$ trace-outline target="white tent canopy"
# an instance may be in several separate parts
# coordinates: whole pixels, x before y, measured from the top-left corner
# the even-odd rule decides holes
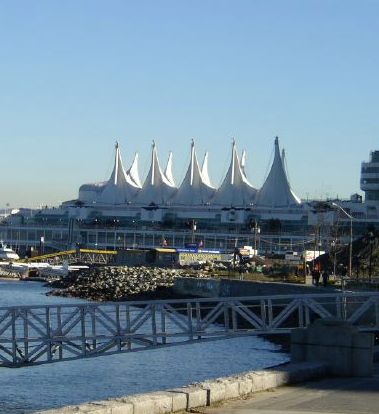
[[[208,152],[206,152],[203,160],[201,172],[202,173],[203,181],[207,186],[215,190],[216,189],[212,184],[209,176],[208,167]]]
[[[125,171],[122,161],[120,149],[118,144],[116,141],[115,152],[115,158],[114,167],[111,175],[108,181],[105,185],[101,193],[100,193],[97,201],[101,203],[110,204],[118,204],[129,203],[134,197],[139,189],[137,185],[130,177]]]
[[[275,150],[274,159],[269,173],[262,188],[259,191],[257,195],[255,204],[260,207],[286,207],[298,205],[302,202],[291,189],[284,166],[284,159],[280,156],[279,141],[277,136],[275,139]]]
[[[138,170],[139,156],[137,152],[129,169],[125,171],[118,142],[116,145],[113,171],[108,181],[82,185],[79,189],[79,200],[86,204],[98,203],[107,205],[134,204],[141,206],[147,206],[153,203],[157,205],[198,206],[211,204],[217,207],[243,207],[253,205],[265,208],[285,208],[298,205],[302,202],[291,189],[288,179],[285,162],[285,152],[280,153],[278,137],[276,138],[274,148],[274,159],[269,173],[262,188],[258,192],[250,183],[246,174],[246,150],[243,151],[239,160],[236,143],[233,139],[231,161],[227,172],[220,187],[216,189],[211,183],[208,171],[208,152],[205,153],[203,162],[200,168],[195,149],[195,145],[192,140],[190,163],[179,189],[176,187],[173,172],[173,155],[170,151],[164,173],[159,164],[157,148],[153,141],[150,170],[142,186]]]
[[[239,160],[235,141],[233,139],[231,162],[227,173],[221,185],[212,201],[212,204],[228,206],[244,206],[252,204],[254,200],[257,191],[250,183],[242,170]]]
[[[174,178],[172,170],[172,163],[173,155],[172,151],[170,151],[166,167],[164,174],[167,179],[171,184],[174,187],[176,187]]]
[[[203,205],[208,203],[216,190],[208,184],[209,180],[208,175],[207,177],[208,183],[204,178],[199,166],[196,154],[194,141],[192,139],[191,148],[191,154],[190,163],[182,183],[172,200],[172,204],[189,205]]]
[[[138,188],[142,188],[141,180],[140,179],[138,169],[138,163],[139,157],[138,153],[135,153],[135,155],[134,159],[130,168],[128,169],[127,174]]]
[[[165,175],[162,171],[159,163],[157,151],[156,146],[154,140],[152,146],[151,164],[149,172],[147,176],[143,185],[142,189],[136,198],[135,202],[139,204],[149,205],[153,203],[158,205],[161,204],[166,204],[176,190],[175,185],[168,180]]]
[[[99,196],[107,183],[107,181],[104,182],[84,184],[80,186],[79,191],[79,200],[85,203],[92,203],[97,202]]]

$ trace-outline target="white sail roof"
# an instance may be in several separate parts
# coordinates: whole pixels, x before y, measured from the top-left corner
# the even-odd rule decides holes
[[[92,183],[84,184],[80,186],[79,191],[79,195],[78,199],[83,202],[93,204],[91,203],[96,203],[107,182],[105,181],[106,182]]]
[[[102,203],[111,204],[119,204],[128,203],[135,195],[138,190],[138,187],[125,171],[123,166],[120,149],[117,141],[116,143],[115,150],[115,158],[114,167],[111,175],[108,181],[105,185],[101,193],[100,193],[97,201]]]
[[[173,156],[172,151],[170,151],[166,167],[164,174],[167,179],[172,185],[172,186],[176,187],[175,182],[173,175],[172,168],[172,160]]]
[[[215,188],[212,184],[209,176],[208,167],[208,152],[206,152],[203,160],[201,174],[202,172],[203,181],[206,185],[213,189],[215,189]]]
[[[278,136],[275,139],[275,151],[273,163],[264,184],[257,194],[255,203],[257,206],[268,207],[286,207],[295,205],[299,205],[301,201],[290,188],[284,165],[284,161],[280,155],[279,143]]]
[[[191,154],[190,163],[186,174],[180,187],[172,200],[172,204],[193,205],[202,205],[208,203],[216,190],[210,186],[205,181],[199,166],[196,154],[194,141],[192,139],[191,148]]]
[[[242,151],[240,163],[242,172],[243,172],[246,177],[245,167],[246,165],[246,151],[244,148]]]
[[[245,149],[242,151],[240,163],[241,169],[243,174],[246,179],[247,180],[246,165],[247,154]]]
[[[142,188],[135,201],[140,204],[144,204],[148,205],[152,203],[157,204],[165,204],[171,197],[177,188],[167,179],[164,173],[163,173],[159,164],[158,156],[156,146],[154,140],[153,142],[152,149],[151,164],[149,172],[146,178]]]
[[[222,184],[216,193],[212,203],[213,204],[228,206],[242,206],[251,204],[254,200],[257,191],[249,182],[242,170],[239,160],[235,141],[233,140],[231,163]]]
[[[142,184],[139,175],[138,168],[138,164],[139,156],[137,152],[136,151],[134,159],[130,168],[128,169],[127,174],[131,179],[134,183],[136,187],[141,188],[142,188]]]
[[[103,181],[105,182],[89,183],[87,183],[80,186],[79,191],[79,192],[84,191],[94,191],[101,192],[107,183],[107,181]]]

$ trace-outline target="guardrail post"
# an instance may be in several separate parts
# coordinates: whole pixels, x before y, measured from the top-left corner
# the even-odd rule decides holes
[[[156,312],[155,314],[156,309],[155,304],[151,304],[150,310],[151,314],[152,329],[153,341],[154,346],[158,345],[157,344],[157,335],[156,316]]]
[[[131,338],[130,340],[131,326],[130,310],[130,306],[126,305],[126,330],[127,338],[126,340],[127,348],[130,352],[131,348]]]
[[[16,364],[17,362],[17,353],[16,355],[17,350],[17,346],[16,323],[16,309],[12,309],[11,313],[12,331],[12,355],[13,363]]]
[[[230,303],[226,301],[224,303],[224,324],[225,332],[229,332],[230,328],[229,323],[230,325],[229,318],[229,313]]]
[[[261,321],[262,319],[263,328],[266,329],[267,327],[267,309],[266,302],[264,299],[260,301]]]
[[[24,359],[27,357],[29,348],[29,338],[28,319],[28,309],[25,309],[24,316],[23,324],[24,338]],[[27,362],[26,359],[25,362]]]
[[[201,312],[200,303],[198,302],[196,302],[196,331],[199,333],[201,330]],[[199,336],[198,334],[197,339],[200,340],[201,338],[200,334]]]
[[[46,341],[47,355],[47,359],[48,361],[52,361],[52,349],[51,332],[51,328],[50,311],[50,307],[46,306],[45,310],[46,324]],[[25,347],[25,353],[26,355],[28,354]]]
[[[166,344],[167,343],[166,332],[166,314],[165,310],[164,305],[161,305],[160,308],[161,318],[161,322],[162,340],[162,344]]]
[[[86,334],[85,317],[85,313],[84,306],[80,306],[80,311],[81,329],[81,337],[82,347],[81,345],[82,354],[83,358],[86,354]]]
[[[187,314],[188,328],[188,332],[189,338],[192,342],[193,338],[193,331],[192,314],[192,306],[190,302],[188,302],[187,305]]]
[[[268,314],[268,322],[269,328],[272,324],[273,320],[273,311],[272,300],[270,299],[267,300]]]

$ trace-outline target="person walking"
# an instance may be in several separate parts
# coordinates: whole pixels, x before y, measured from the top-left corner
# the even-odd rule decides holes
[[[324,270],[322,274],[323,286],[326,287],[327,287],[328,282],[329,278],[329,276],[326,270]]]
[[[318,286],[319,286],[320,276],[320,272],[317,268],[312,271],[312,275],[313,285]]]

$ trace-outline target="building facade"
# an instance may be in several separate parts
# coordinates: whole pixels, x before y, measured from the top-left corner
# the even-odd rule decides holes
[[[369,225],[377,225],[378,220],[377,207],[379,203],[379,151],[372,152],[370,162],[362,163],[361,189],[366,193],[365,202],[358,196],[353,196],[351,200],[307,201],[301,201],[291,188],[285,168],[284,153],[280,151],[279,141],[276,136],[274,143],[274,159],[269,173],[262,187],[258,190],[252,186],[245,172],[246,152],[239,158],[236,144],[234,140],[229,168],[220,187],[214,187],[208,173],[208,154],[200,167],[193,140],[190,149],[190,163],[182,183],[177,188],[172,172],[172,153],[164,170],[160,166],[156,143],[152,144],[151,166],[142,185],[138,170],[138,153],[128,171],[124,168],[119,145],[116,143],[113,171],[108,181],[81,185],[77,199],[64,202],[60,207],[35,210],[21,209],[0,221],[0,237],[14,246],[23,249],[31,247],[41,250],[54,249],[61,250],[77,245],[95,248],[155,247],[162,245],[163,241],[170,246],[183,247],[190,243],[200,243],[204,246],[225,251],[231,250],[236,246],[253,245],[262,251],[294,250],[299,251],[313,249],[328,250],[328,245],[338,237],[343,244],[349,239],[350,216],[353,220],[354,237],[364,234]],[[341,206],[347,215],[340,210],[331,207],[332,201]]]

